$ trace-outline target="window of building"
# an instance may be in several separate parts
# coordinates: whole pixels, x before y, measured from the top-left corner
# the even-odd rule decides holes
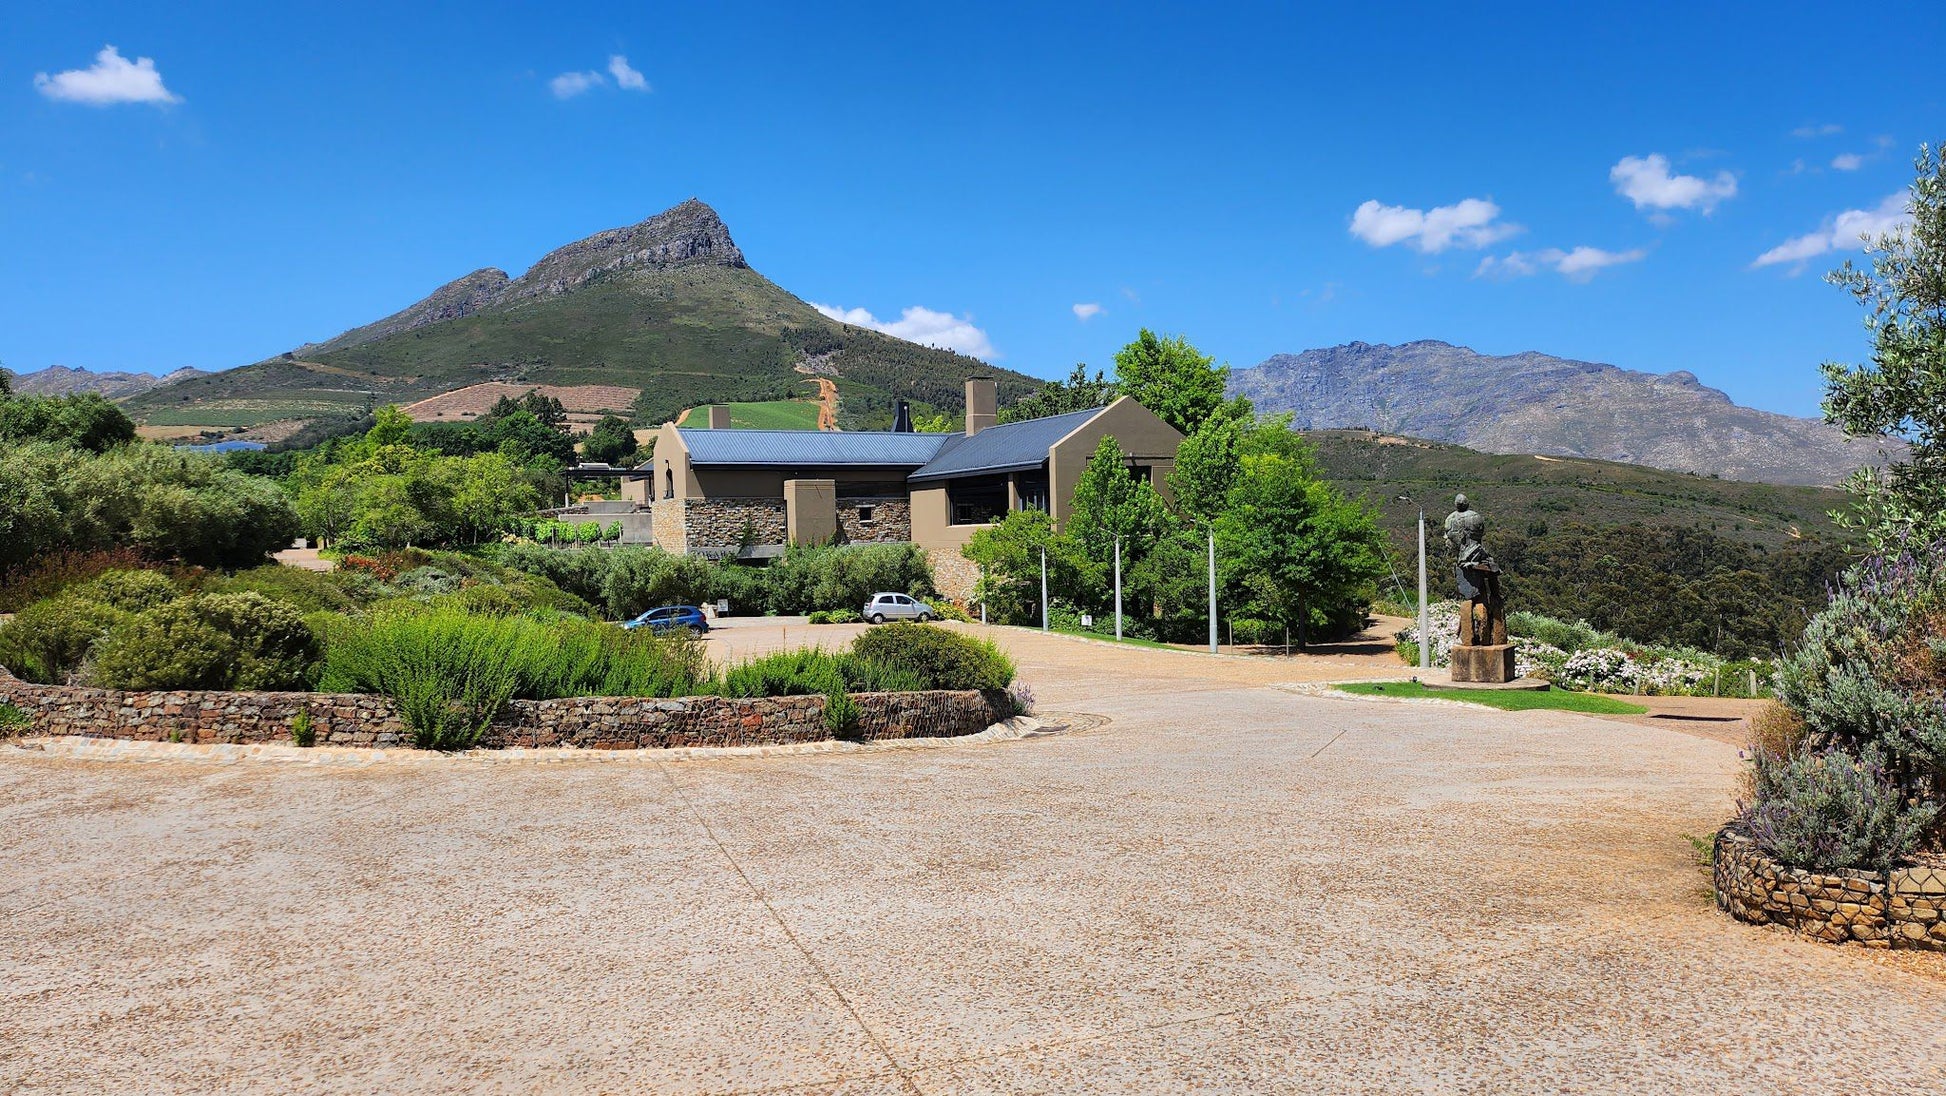
[[[857,513],[858,521],[862,524],[870,524],[874,522],[875,507],[868,505],[862,505],[857,508]]]
[[[1031,472],[1017,475],[1015,479],[1015,491],[1017,498],[1017,510],[1028,511],[1049,512],[1049,502],[1050,498],[1048,479],[1045,472]]]
[[[986,524],[998,521],[1007,512],[1007,487],[1005,476],[990,476],[951,481],[948,486],[949,509],[952,525]]]
[[[674,488],[672,464],[665,462],[665,492],[663,496],[666,499],[674,499]]]

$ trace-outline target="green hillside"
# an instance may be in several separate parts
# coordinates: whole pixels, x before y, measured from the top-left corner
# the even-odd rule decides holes
[[[225,424],[362,413],[373,404],[409,402],[485,381],[562,385],[597,384],[642,388],[637,421],[656,423],[688,407],[715,402],[755,403],[802,397],[812,376],[829,376],[840,386],[842,427],[888,423],[894,399],[906,398],[923,407],[953,410],[962,406],[965,378],[984,374],[998,379],[1003,405],[1037,389],[1039,381],[948,350],[925,347],[834,321],[748,267],[712,210],[692,201],[631,228],[612,230],[556,250],[517,281],[493,271],[470,274],[404,311],[329,341],[251,365],[159,387],[130,398],[125,406],[137,420],[197,425],[204,414]]]
[[[1494,527],[1529,532],[1573,522],[1595,525],[1672,525],[1700,529],[1766,549],[1840,543],[1846,539],[1827,514],[1845,504],[1844,492],[1829,488],[1780,486],[1729,480],[1587,459],[1488,454],[1456,446],[1358,431],[1311,431],[1305,435],[1316,447],[1324,476],[1353,496],[1364,496],[1378,508],[1383,524],[1397,546],[1412,544],[1420,507],[1433,525],[1444,521],[1456,493],[1466,493]]]
[[[816,430],[818,425],[818,405],[809,401],[790,400],[758,402],[735,402],[728,404],[731,427],[737,429],[793,430]],[[699,406],[688,410],[679,422],[683,427],[708,428],[706,408]]]

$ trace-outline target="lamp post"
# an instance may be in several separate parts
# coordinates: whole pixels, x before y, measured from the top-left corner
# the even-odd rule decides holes
[[[1429,676],[1430,660],[1429,610],[1427,602],[1428,592],[1425,528],[1425,514],[1421,508],[1418,518],[1418,601],[1419,667],[1422,677]]]
[[[1041,547],[1041,627],[1044,632],[1050,630],[1050,620],[1048,594],[1048,576],[1046,548]]]
[[[1218,653],[1218,613],[1216,583],[1216,562],[1214,528],[1212,524],[1208,534],[1208,596],[1209,646],[1212,654]]]
[[[1121,551],[1120,542],[1121,538],[1116,536],[1114,546],[1115,551],[1114,560],[1114,593],[1115,637],[1119,642],[1123,637],[1122,594],[1121,575]]]

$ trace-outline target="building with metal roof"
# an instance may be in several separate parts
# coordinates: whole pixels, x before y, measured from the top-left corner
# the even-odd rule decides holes
[[[722,558],[766,559],[792,544],[853,543],[916,543],[928,551],[941,592],[964,599],[978,575],[960,551],[974,533],[1016,510],[1046,511],[1058,526],[1069,517],[1075,484],[1103,438],[1112,436],[1123,449],[1131,474],[1147,479],[1165,492],[1181,435],[1134,399],[1124,397],[1104,407],[996,426],[996,388],[990,379],[968,381],[966,425],[962,433],[795,431],[730,429],[724,409],[711,408],[709,428],[662,426],[646,476],[623,481],[626,495],[652,512],[653,541],[670,551]]]

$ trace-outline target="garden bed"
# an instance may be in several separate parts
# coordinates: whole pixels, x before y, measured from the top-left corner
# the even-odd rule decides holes
[[[412,738],[393,699],[371,694],[191,690],[133,691],[30,684],[0,669],[0,698],[29,716],[25,734],[197,743],[246,744],[292,743],[305,730],[317,745],[388,748],[411,746]],[[798,744],[832,739],[823,694],[767,697],[581,697],[511,702],[481,735],[479,747],[573,747],[597,749],[645,749]],[[1005,693],[963,690],[849,693],[858,713],[844,737],[862,741],[976,734],[1014,714]]]
[[[1946,868],[1915,867],[1895,869],[1884,873],[1854,870],[1823,874],[1787,867],[1768,856],[1734,823],[1718,832],[1713,849],[1713,879],[1717,905],[1737,919],[1750,923],[1783,925],[1815,939],[1833,943],[1856,942],[1864,946],[1946,951]]]

